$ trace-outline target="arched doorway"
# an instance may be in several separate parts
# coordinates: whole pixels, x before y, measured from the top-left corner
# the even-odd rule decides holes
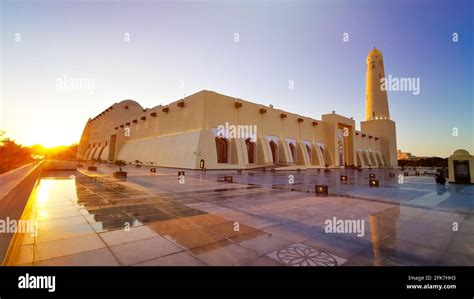
[[[319,145],[319,147],[321,151],[324,161],[324,165],[322,166],[329,166],[333,165],[332,162],[331,156],[328,149],[327,151],[325,145]]]
[[[325,148],[321,145],[319,145],[319,147],[322,157],[322,161],[321,166],[325,166],[327,165],[325,159],[326,159],[324,149]]]
[[[343,141],[344,140],[340,139],[338,141],[338,150],[339,166],[345,166],[344,152]]]
[[[363,166],[361,158],[361,153],[358,149],[356,152],[356,156],[357,166],[361,167]]]
[[[362,155],[364,160],[365,166],[371,167],[370,166],[372,165],[371,162],[369,162],[368,152],[364,150]]]
[[[92,153],[90,155],[89,159],[92,160],[93,160],[96,152],[98,148],[96,146],[94,149],[93,147]]]
[[[339,126],[338,130],[337,131],[337,146],[336,151],[337,159],[333,162],[339,166],[346,166],[347,159],[346,150],[347,152],[346,143],[347,138],[345,137],[346,135],[346,130],[348,133],[348,128]]]
[[[470,183],[470,178],[469,161],[465,160],[455,160],[453,161],[454,171],[455,183],[468,184]]]
[[[376,159],[375,153],[372,151],[370,151],[369,154],[370,157],[372,162],[371,164],[373,167],[377,167],[378,165],[378,163]]]
[[[291,152],[292,159],[294,164],[296,164],[296,149],[293,143],[289,143],[289,145]]]
[[[220,163],[228,163],[228,141],[224,138],[220,137],[216,137],[215,140],[216,144],[217,158],[217,162]]]
[[[381,154],[378,152],[375,153],[378,164],[379,167],[383,166],[383,161],[381,159]]]
[[[312,157],[312,154],[311,147],[307,144],[305,145],[308,155],[310,164],[312,164],[312,159],[313,161]]]
[[[97,159],[101,159],[102,154],[106,146],[102,146],[102,147],[99,152],[97,156]]]
[[[272,154],[273,162],[273,163],[277,164],[278,152],[278,147],[276,143],[273,140],[269,142]]]
[[[245,141],[247,149],[248,159],[249,164],[251,164],[255,163],[256,157],[256,147],[254,142],[252,142],[250,138],[246,139]]]

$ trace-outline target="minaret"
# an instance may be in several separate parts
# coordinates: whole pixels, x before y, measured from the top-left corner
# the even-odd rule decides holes
[[[386,77],[385,76],[382,52],[374,47],[369,53],[367,59],[366,64],[366,121],[361,122],[361,132],[372,135],[380,138],[380,145],[385,167],[396,167],[398,164],[396,152],[397,151],[396,134],[396,129],[395,122],[390,119],[388,104],[387,93],[382,87],[381,79]]]
[[[387,96],[387,92],[381,88],[381,79],[386,77],[385,76],[382,52],[374,47],[369,53],[366,62],[366,121],[384,119],[390,119]]]

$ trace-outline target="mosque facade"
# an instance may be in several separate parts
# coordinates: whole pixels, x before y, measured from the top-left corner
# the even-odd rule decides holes
[[[79,159],[108,161],[123,160],[129,163],[140,163],[146,165],[190,169],[249,169],[261,167],[270,167],[278,169],[301,169],[356,166],[364,168],[373,167],[397,167],[397,154],[395,122],[390,119],[387,94],[381,87],[380,79],[385,77],[382,53],[375,48],[369,52],[366,63],[366,120],[360,123],[360,130],[356,129],[355,120],[335,113],[324,114],[320,120],[288,112],[210,91],[204,90],[164,106],[159,105],[152,108],[145,108],[133,100],[124,100],[109,107],[93,118],[87,121],[81,137],[77,155]]]

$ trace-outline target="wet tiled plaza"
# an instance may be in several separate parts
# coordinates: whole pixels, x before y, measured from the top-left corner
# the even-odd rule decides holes
[[[473,186],[459,185],[436,186],[431,176],[408,176],[400,183],[397,172],[395,177],[389,177],[389,170],[332,170],[328,173],[316,170],[297,172],[243,171],[209,171],[203,174],[197,171],[186,171],[184,184],[179,183],[176,169],[157,169],[157,173],[150,173],[148,168],[127,167],[129,178],[125,181],[114,180],[109,174],[116,169],[102,164],[97,172],[80,171],[76,172],[58,171],[45,172],[33,192],[22,216],[23,220],[36,220],[39,228],[36,235],[16,234],[8,260],[8,265],[121,265],[166,266],[197,265],[309,266],[420,265],[474,265],[474,247]],[[364,223],[363,232],[326,232],[326,222],[331,219],[356,220]],[[315,196],[314,189],[315,183],[329,185],[329,196]],[[374,173],[380,181],[380,187],[374,188],[368,185],[369,173]],[[224,175],[233,175],[233,183],[222,182]],[[348,175],[348,183],[338,182],[341,174]],[[293,184],[288,183],[290,174],[294,176]]]

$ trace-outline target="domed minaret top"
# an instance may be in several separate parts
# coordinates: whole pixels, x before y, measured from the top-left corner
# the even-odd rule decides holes
[[[367,57],[366,80],[366,121],[375,120],[390,119],[388,105],[387,92],[382,88],[381,81],[385,76],[383,58],[381,51],[374,47],[369,53]]]
[[[379,59],[383,59],[383,58],[382,54],[380,50],[374,47],[373,48],[369,53],[367,58],[370,59],[375,60]]]

